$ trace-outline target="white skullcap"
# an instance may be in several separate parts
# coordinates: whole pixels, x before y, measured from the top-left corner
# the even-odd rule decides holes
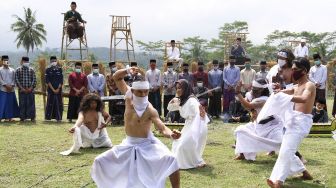
[[[136,81],[132,83],[132,87],[131,88],[136,90],[140,90],[145,89],[149,90],[149,82],[147,81]]]
[[[303,42],[306,43],[306,39],[301,39],[300,42],[303,43]]]
[[[268,84],[265,84],[263,85],[254,80],[253,79],[252,85],[253,87],[260,88],[268,88]]]

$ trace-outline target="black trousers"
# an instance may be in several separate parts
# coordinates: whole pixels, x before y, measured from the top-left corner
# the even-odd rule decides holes
[[[172,99],[176,96],[174,95],[164,95],[164,102],[163,100],[164,106],[164,117],[166,117],[168,112],[167,108],[168,104],[170,101]]]
[[[221,98],[222,92],[213,92],[213,95],[211,96],[210,97],[208,109],[209,114],[212,116],[216,116],[218,117],[221,113]]]
[[[160,90],[158,90],[154,92],[149,92],[148,99],[149,101],[158,112],[161,117],[162,112],[161,111],[161,99]]]

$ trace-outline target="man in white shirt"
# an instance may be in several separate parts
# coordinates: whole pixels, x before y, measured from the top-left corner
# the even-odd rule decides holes
[[[160,92],[161,84],[161,74],[160,70],[156,68],[156,61],[155,59],[151,59],[150,62],[150,69],[146,72],[145,76],[145,80],[149,82],[150,89],[149,92],[149,96],[148,94],[149,101],[158,112],[161,117],[161,96]]]
[[[325,99],[326,88],[327,72],[327,68],[326,66],[321,64],[321,58],[319,54],[317,53],[318,54],[313,54],[314,62],[315,65],[311,67],[309,74],[309,78],[311,82],[315,83],[316,89],[316,96],[315,101],[318,99]]]
[[[175,46],[175,40],[171,40],[171,48],[170,46],[167,50],[168,61],[174,62],[174,66],[175,70],[176,68],[181,66],[183,62],[183,60],[184,59],[180,58],[180,52],[178,48],[176,47]],[[177,67],[175,62],[178,62],[178,66]]]
[[[246,58],[245,61],[245,67],[240,73],[240,79],[242,83],[242,87],[243,85],[241,92],[245,93],[244,94],[252,89],[252,81],[255,80],[256,72],[255,70],[251,68],[251,60],[248,58]]]
[[[306,41],[305,39],[301,39],[301,44],[296,47],[294,51],[294,54],[296,58],[301,57],[308,58],[309,52],[308,47],[306,45]]]

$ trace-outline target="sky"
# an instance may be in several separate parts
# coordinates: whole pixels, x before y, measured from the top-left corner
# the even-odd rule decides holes
[[[170,41],[171,39],[180,40],[187,37],[199,36],[209,40],[218,36],[218,29],[226,23],[230,23],[237,20],[249,22],[249,33],[248,38],[254,44],[261,44],[265,42],[264,38],[274,30],[287,30],[295,32],[307,31],[316,32],[329,32],[336,31],[335,16],[333,13],[336,9],[336,0],[307,0],[303,1],[285,0],[178,0],[77,0],[77,9],[82,15],[83,19],[87,21],[86,27],[88,44],[89,47],[109,47],[110,43],[111,23],[111,17],[108,15],[125,15],[130,16],[133,39],[147,42],[161,40]],[[23,16],[23,7],[30,8],[36,11],[36,17],[39,23],[43,23],[47,32],[47,42],[39,49],[52,48],[60,48],[61,44],[63,17],[61,13],[70,9],[71,0],[0,0],[0,51],[14,51],[18,50],[15,42],[16,34],[10,30],[10,26],[15,20],[13,15]]]

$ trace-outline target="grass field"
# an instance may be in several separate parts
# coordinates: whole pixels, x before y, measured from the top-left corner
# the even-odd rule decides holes
[[[40,114],[36,124],[28,123],[0,123],[0,187],[95,187],[90,176],[90,170],[94,157],[108,149],[82,149],[80,154],[73,155],[65,157],[60,155],[59,152],[66,150],[72,145],[72,139],[71,135],[67,133],[67,129],[73,125],[64,122],[59,124],[52,122],[45,122]],[[265,183],[271,172],[277,156],[269,157],[263,153],[259,154],[256,162],[242,162],[233,160],[234,154],[234,150],[230,147],[234,143],[233,130],[239,124],[225,124],[220,121],[216,121],[209,125],[209,131],[207,143],[204,154],[204,158],[209,165],[202,169],[185,170],[181,172],[181,183],[182,187],[188,187],[201,188],[205,187],[226,188],[244,187],[248,188],[261,187],[267,187]],[[306,167],[311,172],[314,177],[314,181],[302,181],[296,178],[289,178],[286,182],[286,187],[299,188],[336,187],[336,181],[335,164],[336,158],[335,141],[329,135],[325,137],[309,137],[304,140],[300,148],[300,151],[308,161]],[[108,127],[108,132],[112,140],[113,144],[119,144],[125,136],[123,127]],[[164,143],[171,147],[171,140],[159,137]],[[44,112],[39,107],[39,112]],[[167,187],[170,187],[168,180]]]

